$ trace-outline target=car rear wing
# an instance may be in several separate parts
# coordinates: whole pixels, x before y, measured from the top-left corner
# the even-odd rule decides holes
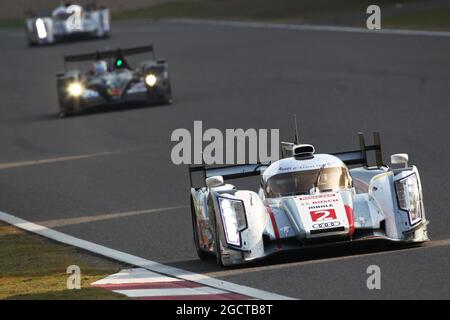
[[[31,9],[27,9],[23,12],[25,19],[39,18],[40,16],[41,18],[46,17],[50,17],[52,16],[52,12],[51,11],[47,11],[41,10],[37,12]]]
[[[201,186],[205,186],[205,179],[214,176],[222,176],[224,180],[236,179],[241,178],[261,175],[262,173],[270,164],[256,163],[258,164],[244,164],[224,166],[219,166],[193,165],[189,165],[190,184],[193,188],[193,174],[197,173],[201,173],[201,177],[202,181]],[[366,145],[364,135],[363,133],[359,132],[358,134],[360,149],[352,151],[347,151],[330,154],[337,157],[347,165],[360,165],[370,167],[368,159],[368,152],[373,150],[375,158],[375,166],[380,167],[384,166],[382,158],[381,145],[379,132],[373,132],[373,145]],[[281,149],[282,158],[290,157],[292,152],[293,143],[281,142]]]
[[[189,167],[190,183],[191,187],[194,187],[193,175],[196,173],[201,173],[201,178],[200,176],[201,181],[200,185],[204,187],[206,178],[214,176],[222,176],[224,180],[236,179],[255,176],[259,176],[270,164],[255,163],[257,164],[244,164],[224,166],[218,166],[194,165],[190,165]]]
[[[368,151],[373,151],[375,158],[375,166],[380,167],[384,166],[382,158],[381,144],[380,140],[380,136],[379,132],[373,132],[373,145],[366,145],[364,135],[362,132],[358,132],[358,136],[360,148],[359,150],[340,152],[332,154],[340,159],[347,165],[362,165],[368,167],[374,166],[368,162]]]
[[[152,43],[151,45],[136,47],[122,49],[120,48],[113,50],[98,51],[90,53],[75,55],[70,55],[64,56],[64,65],[66,66],[67,63],[89,61],[93,61],[102,59],[122,57],[127,56],[141,54],[149,52],[152,52],[153,59],[155,59],[154,45]]]
[[[362,165],[370,168],[368,157],[368,151],[374,151],[375,161],[375,166],[378,167],[384,166],[382,159],[381,145],[379,132],[373,132],[373,145],[366,145],[363,133],[359,132],[358,135],[360,148],[359,150],[339,152],[330,154],[337,157],[341,160],[347,165]],[[285,142],[281,142],[280,148],[281,150],[281,158],[293,157],[293,150],[296,145],[295,143]]]

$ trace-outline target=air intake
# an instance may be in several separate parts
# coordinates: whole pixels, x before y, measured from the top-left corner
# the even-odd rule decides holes
[[[308,144],[300,144],[302,145],[297,145],[293,147],[293,153],[294,157],[299,158],[307,158],[312,157],[315,151],[315,149],[312,145]]]

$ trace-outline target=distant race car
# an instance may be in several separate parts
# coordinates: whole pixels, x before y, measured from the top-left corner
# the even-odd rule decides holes
[[[365,146],[364,136],[360,134],[360,150],[331,154],[315,154],[314,146],[305,144],[282,143],[282,159],[271,164],[238,165],[225,167],[190,166],[191,192],[191,209],[195,246],[200,260],[215,255],[219,265],[226,266],[241,264],[259,259],[279,251],[317,245],[381,239],[391,242],[415,245],[428,240],[427,225],[423,203],[421,183],[417,167],[408,165],[408,154],[393,154],[390,162],[397,168],[391,168],[383,164],[378,133],[374,133],[374,145]],[[235,186],[225,183],[224,180],[260,175],[261,179],[259,192],[237,190]],[[368,166],[367,151],[375,151],[375,166]],[[193,177],[197,173],[201,173],[204,185],[193,186]]]
[[[85,9],[82,6],[74,4],[65,4],[54,9],[51,13],[43,14],[36,14],[29,11],[25,12],[27,17],[25,21],[27,38],[30,45],[35,45],[50,44],[60,40],[78,38],[83,36],[86,37],[102,38],[108,36],[111,30],[110,23],[110,14],[109,9],[99,8],[93,4]]]
[[[66,72],[57,75],[57,87],[60,115],[65,116],[97,107],[121,105],[151,104],[153,103],[172,104],[172,93],[168,67],[168,63],[163,59],[156,59],[153,45],[139,47],[102,51],[78,55],[66,56],[64,58]],[[129,60],[128,56],[142,54],[152,52],[152,58],[141,62],[135,68]],[[86,62],[91,62],[91,67],[85,71],[73,70],[67,71],[67,63]]]

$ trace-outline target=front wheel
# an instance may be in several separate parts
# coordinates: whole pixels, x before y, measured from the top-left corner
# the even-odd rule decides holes
[[[173,104],[173,99],[170,95],[169,97],[165,97],[163,100],[163,103],[167,105],[169,105]]]
[[[164,103],[168,105],[171,105],[173,102],[172,92],[172,88],[171,85],[170,80],[168,80],[169,82],[166,94],[164,98]]]
[[[197,218],[196,216],[192,198],[191,196],[191,214],[193,227],[193,231],[194,245],[198,256],[200,260],[204,260],[211,259],[211,254],[208,253],[201,249],[199,239],[199,234]]]
[[[223,267],[226,265],[223,263],[223,259],[222,257],[220,239],[219,235],[218,226],[216,222],[215,224],[215,236],[214,243],[215,247],[216,259],[217,264],[221,267]]]

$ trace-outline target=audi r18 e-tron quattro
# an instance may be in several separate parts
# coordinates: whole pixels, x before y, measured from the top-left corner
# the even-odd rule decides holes
[[[332,154],[316,154],[313,146],[305,144],[282,143],[282,159],[269,164],[251,164],[220,167],[190,166],[191,186],[191,210],[194,234],[194,242],[198,255],[202,260],[214,254],[219,265],[226,266],[241,264],[265,257],[279,251],[309,246],[379,239],[405,244],[419,244],[428,240],[426,219],[422,196],[422,189],[418,169],[413,165],[408,165],[408,154],[395,154],[391,156],[392,168],[382,163],[379,133],[374,133],[374,145],[365,146],[364,136],[360,134],[360,150]],[[240,190],[224,180],[260,175],[261,182],[259,192]],[[372,166],[368,165],[367,151],[375,151],[376,164]],[[202,185],[193,186],[193,174],[202,173]]]
[[[140,104],[172,104],[172,95],[168,63],[163,59],[156,59],[153,45],[139,47],[101,51],[78,55],[65,56],[64,59],[66,72],[57,75],[57,87],[60,115],[65,116],[78,112],[104,106],[114,106],[118,105],[132,106]],[[152,52],[152,58],[137,62],[135,66],[129,59],[130,56]],[[67,63],[83,63],[88,62],[92,65],[84,70],[75,69],[67,70]]]
[[[111,30],[110,23],[110,14],[109,9],[103,8],[99,8],[94,4],[85,8],[76,4],[65,4],[55,8],[51,13],[36,14],[30,11],[26,12],[27,17],[25,21],[25,27],[28,43],[31,45],[37,45],[50,44],[58,41],[84,37],[102,38],[108,36]]]

